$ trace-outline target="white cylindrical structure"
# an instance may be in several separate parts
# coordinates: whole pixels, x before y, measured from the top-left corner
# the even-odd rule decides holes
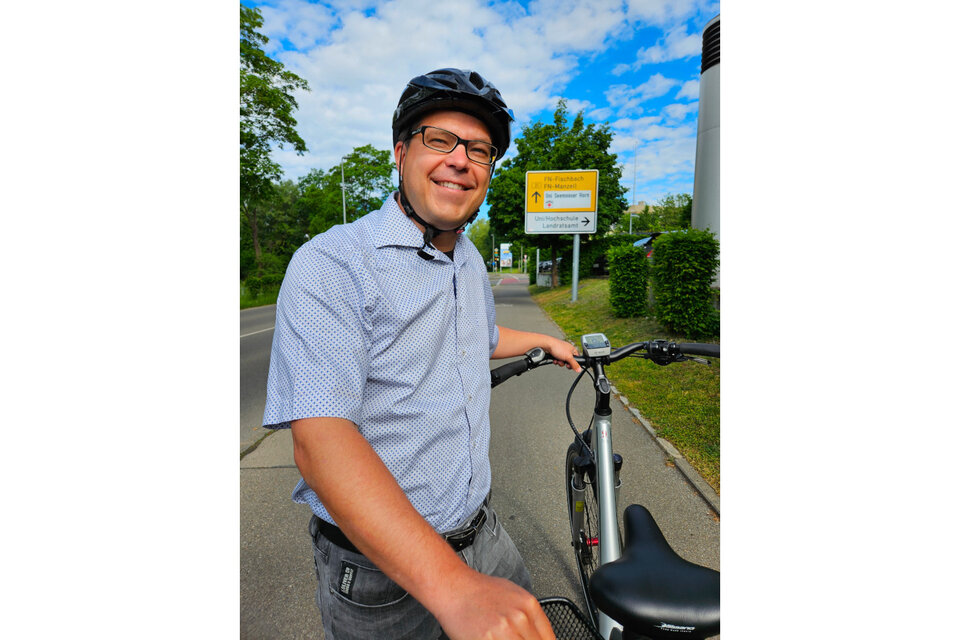
[[[707,22],[702,38],[701,75],[699,89],[698,124],[695,171],[691,221],[693,227],[699,229],[710,229],[720,242],[720,32],[720,15]],[[713,286],[720,288],[720,272],[719,267]]]

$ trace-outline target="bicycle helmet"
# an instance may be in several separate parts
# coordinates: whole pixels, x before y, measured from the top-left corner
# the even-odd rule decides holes
[[[393,143],[407,140],[411,131],[427,113],[439,110],[455,110],[474,116],[483,122],[490,132],[492,144],[497,147],[498,158],[503,156],[510,144],[510,122],[514,120],[513,114],[494,85],[474,71],[446,68],[418,76],[409,81],[401,96],[393,116]],[[400,204],[407,215],[424,227],[424,243],[417,255],[426,260],[432,260],[433,256],[424,251],[438,233],[454,231],[460,233],[478,216],[479,208],[456,229],[441,229],[427,222],[418,215],[406,197],[404,190],[402,164],[399,173]]]
[[[493,84],[474,71],[447,68],[433,71],[410,80],[401,96],[393,116],[393,135],[394,147],[398,141],[406,139],[411,129],[417,124],[419,119],[431,111],[450,109],[465,112],[483,121],[491,133],[492,142],[497,148],[499,157],[503,156],[510,144],[510,122],[514,120],[513,113],[506,105],[500,93]]]

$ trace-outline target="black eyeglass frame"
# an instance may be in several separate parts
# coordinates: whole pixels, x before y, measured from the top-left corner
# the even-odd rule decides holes
[[[469,139],[464,139],[452,132],[442,128],[430,125],[423,125],[409,132],[407,140],[412,139],[415,135],[420,134],[423,145],[429,149],[446,154],[452,153],[457,147],[462,144],[465,150],[466,156],[470,161],[483,166],[493,166],[499,157],[499,151],[497,147],[491,143],[484,140]],[[456,138],[456,143],[448,150],[438,149],[429,145],[425,139],[425,130],[429,128],[444,132]],[[484,162],[474,159],[470,154],[468,144],[474,142],[486,145],[492,150],[492,160],[489,162]]]

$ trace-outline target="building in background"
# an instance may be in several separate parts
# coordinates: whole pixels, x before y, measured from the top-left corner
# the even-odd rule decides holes
[[[707,23],[703,33],[698,115],[698,126],[691,224],[696,229],[710,229],[720,242],[720,46],[720,15]],[[720,271],[719,267],[713,287],[720,288]]]

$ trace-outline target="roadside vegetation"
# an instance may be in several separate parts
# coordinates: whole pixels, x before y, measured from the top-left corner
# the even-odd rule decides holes
[[[280,284],[265,286],[253,291],[241,282],[240,291],[240,309],[244,309],[253,307],[276,304],[280,288]]]
[[[627,358],[608,370],[607,375],[615,386],[656,430],[659,436],[671,442],[714,489],[720,490],[720,359],[711,359],[710,367],[694,362],[677,363],[664,367],[643,359]],[[533,299],[557,324],[569,340],[579,344],[579,337],[586,333],[603,332],[614,346],[654,339],[664,339],[680,342],[693,342],[689,337],[672,334],[663,329],[655,318],[615,316],[609,300],[609,280],[605,278],[581,279],[577,302],[571,302],[571,285],[549,288],[532,285],[530,289]],[[715,338],[697,340],[701,342],[719,342]]]

